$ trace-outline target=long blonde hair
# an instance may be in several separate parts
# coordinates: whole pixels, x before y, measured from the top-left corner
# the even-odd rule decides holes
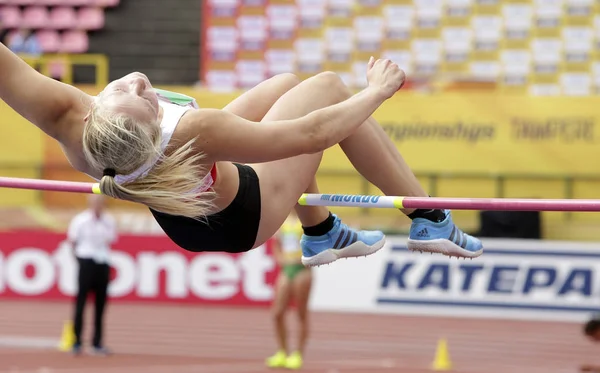
[[[139,168],[146,166],[153,161],[157,161],[147,173],[129,182],[121,184],[117,183],[114,176],[104,175],[100,181],[100,189],[103,194],[114,198],[141,203],[159,212],[188,217],[201,220],[213,206],[214,192],[210,191],[198,193],[198,190],[202,184],[202,174],[205,170],[198,167],[204,156],[192,148],[193,140],[180,147],[169,152],[163,152],[161,148],[161,130],[158,124],[139,123],[133,118],[127,115],[110,112],[95,103],[91,109],[83,134],[83,147],[86,160],[93,169],[98,170],[112,169],[118,175],[129,175]]]

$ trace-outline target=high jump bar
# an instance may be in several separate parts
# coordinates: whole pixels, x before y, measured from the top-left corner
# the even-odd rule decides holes
[[[485,210],[500,211],[559,211],[582,212],[600,212],[600,200],[586,199],[527,199],[505,198],[458,198],[424,197],[382,196],[370,195],[333,194],[303,194],[298,201],[299,205],[312,206],[329,206],[370,208],[419,209]],[[99,183],[47,180],[22,178],[0,177],[0,188],[8,188],[77,193],[92,194],[101,194]]]

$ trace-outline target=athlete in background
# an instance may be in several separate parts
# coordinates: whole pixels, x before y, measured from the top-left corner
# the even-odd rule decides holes
[[[310,296],[312,281],[312,271],[301,263],[302,251],[300,242],[303,232],[303,227],[296,214],[292,213],[275,236],[273,240],[273,253],[281,269],[276,284],[276,290],[272,308],[278,348],[277,352],[266,360],[267,367],[275,368],[301,369],[303,363],[303,357],[309,333],[308,300]],[[299,325],[299,331],[296,349],[290,348],[287,339],[287,329],[285,321],[286,312],[293,298],[296,307]]]

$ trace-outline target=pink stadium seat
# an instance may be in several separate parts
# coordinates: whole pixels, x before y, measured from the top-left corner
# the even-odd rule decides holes
[[[60,0],[36,0],[36,2],[38,5],[49,6],[55,6],[60,4],[63,2]]]
[[[73,7],[84,6],[88,5],[93,1],[91,0],[33,0],[35,1],[39,4],[49,6],[68,6]],[[21,0],[16,0],[19,1]]]
[[[4,5],[5,4],[21,6],[22,5],[33,5],[37,4],[37,0],[3,0]]]
[[[49,18],[48,9],[43,6],[29,6],[24,9],[22,16],[22,21],[21,26],[27,28],[34,29],[45,28],[49,26]]]
[[[64,0],[37,0],[37,1],[39,5],[50,6],[58,6],[63,4]]]
[[[7,2],[14,5],[25,6],[34,5],[38,4],[38,0],[8,0]]]
[[[67,53],[84,53],[88,51],[89,45],[89,41],[87,33],[85,31],[71,30],[63,33],[61,45],[60,52]]]
[[[51,77],[59,79],[62,79],[66,71],[66,69],[65,62],[58,60],[54,60],[56,61],[50,61],[49,64],[49,72]]]
[[[84,6],[88,6],[92,4],[93,4],[93,0],[62,0],[63,4],[76,7]]]
[[[50,26],[55,29],[69,29],[76,28],[77,24],[77,15],[75,11],[72,7],[62,6],[53,8],[50,12]]]
[[[22,19],[22,14],[19,8],[15,6],[4,6],[0,8],[0,18],[2,19],[2,23],[3,27],[11,29],[12,28],[16,28],[20,26]]]
[[[43,51],[46,53],[56,53],[60,49],[61,41],[60,37],[57,31],[53,30],[39,30],[36,34]]]
[[[115,7],[120,4],[120,0],[92,0],[92,5],[100,7]]]
[[[104,12],[102,8],[82,8],[78,11],[77,18],[77,25],[79,29],[88,30],[96,30],[100,29],[104,27]]]

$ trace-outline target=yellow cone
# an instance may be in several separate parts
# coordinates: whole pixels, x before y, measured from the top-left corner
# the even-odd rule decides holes
[[[438,342],[434,361],[432,367],[434,371],[448,371],[452,369],[452,363],[451,363],[446,339],[442,338]]]
[[[74,332],[73,325],[72,321],[65,321],[62,332],[61,339],[60,343],[58,347],[60,351],[66,352],[71,350],[75,341],[75,337]]]

